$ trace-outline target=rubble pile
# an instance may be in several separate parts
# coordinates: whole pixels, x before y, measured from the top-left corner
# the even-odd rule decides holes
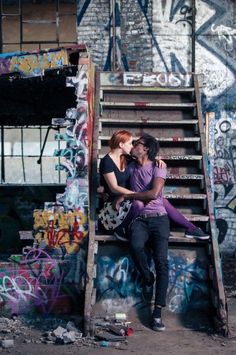
[[[126,314],[117,314],[110,317],[96,317],[91,324],[90,336],[83,336],[80,323],[79,327],[76,321],[60,319],[53,317],[31,317],[31,318],[12,316],[11,320],[10,318],[0,317],[0,346],[6,349],[11,348],[20,343],[33,344],[52,344],[61,345],[74,344],[80,347],[84,346],[95,347],[112,347],[119,348],[128,344],[127,339],[128,336],[132,335],[133,330],[130,326],[130,322],[126,321]]]

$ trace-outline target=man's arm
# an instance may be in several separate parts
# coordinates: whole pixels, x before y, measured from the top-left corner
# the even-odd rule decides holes
[[[121,203],[125,200],[135,200],[133,199],[144,201],[149,201],[157,198],[160,194],[163,188],[165,183],[165,179],[160,177],[156,177],[153,181],[153,185],[152,189],[142,192],[135,192],[131,194],[123,194],[119,197],[117,199],[114,203],[114,207],[117,211],[119,208]]]

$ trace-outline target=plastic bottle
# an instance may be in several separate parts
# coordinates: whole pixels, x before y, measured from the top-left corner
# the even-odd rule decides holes
[[[100,347],[112,347],[116,348],[120,347],[120,342],[116,342],[106,341],[104,340],[99,342]]]

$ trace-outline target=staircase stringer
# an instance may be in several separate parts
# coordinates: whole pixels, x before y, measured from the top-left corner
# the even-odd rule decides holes
[[[199,127],[200,140],[201,144],[203,160],[203,167],[207,200],[207,206],[208,212],[210,219],[210,226],[212,238],[212,246],[211,255],[213,266],[213,287],[217,297],[217,303],[213,298],[213,304],[216,308],[215,325],[217,330],[226,335],[228,334],[228,318],[227,305],[224,288],[222,271],[218,240],[218,236],[215,219],[214,213],[213,200],[213,194],[210,180],[208,172],[208,159],[206,145],[206,140],[204,127],[203,122],[202,109],[198,79],[197,75],[194,73],[194,82],[195,92],[197,107],[197,115]]]
[[[92,141],[88,144],[92,144],[90,160],[89,179],[89,184],[90,188],[89,195],[89,217],[88,221],[89,233],[88,243],[87,260],[86,278],[85,291],[84,314],[84,332],[86,336],[91,330],[91,317],[93,302],[93,298],[95,297],[94,292],[95,262],[95,255],[97,251],[97,243],[95,239],[96,231],[96,205],[97,183],[97,157],[98,145],[99,123],[98,117],[100,108],[99,109],[100,76],[100,72],[95,68],[95,84],[94,119],[94,123],[92,129]]]

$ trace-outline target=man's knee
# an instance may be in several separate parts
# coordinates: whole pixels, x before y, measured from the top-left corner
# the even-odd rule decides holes
[[[130,241],[130,247],[133,252],[138,253],[142,251],[143,249],[144,251],[145,243],[141,240],[140,239],[133,237],[135,238],[131,238]]]
[[[142,201],[138,200],[134,200],[132,203],[133,208],[137,211],[141,211],[140,212],[142,211],[144,207],[144,203]]]

